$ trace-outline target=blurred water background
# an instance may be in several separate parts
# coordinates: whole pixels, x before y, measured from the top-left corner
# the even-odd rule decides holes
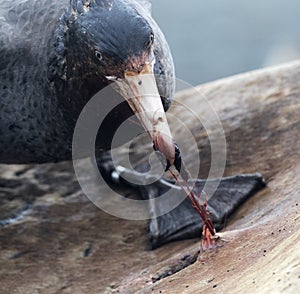
[[[300,0],[254,0],[250,1],[242,0],[188,0],[184,1],[164,0],[153,0],[152,13],[167,38],[173,54],[177,77],[195,85],[231,75],[300,58]]]

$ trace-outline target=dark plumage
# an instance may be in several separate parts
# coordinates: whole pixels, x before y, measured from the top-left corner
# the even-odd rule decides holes
[[[41,163],[71,159],[71,142],[75,123],[83,107],[94,94],[110,83],[106,76],[124,77],[125,70],[137,71],[150,55],[155,56],[154,74],[164,74],[157,78],[157,85],[165,110],[169,107],[174,89],[173,81],[174,71],[172,60],[168,46],[160,30],[150,16],[150,1],[122,0],[56,0],[52,1],[40,0],[3,0],[0,5],[0,87],[1,93],[0,140],[0,163]],[[121,118],[132,111],[124,102],[117,116]],[[109,148],[107,141],[99,139],[98,144],[100,148]]]

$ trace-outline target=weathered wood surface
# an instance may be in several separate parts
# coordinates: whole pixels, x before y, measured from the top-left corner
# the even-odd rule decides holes
[[[199,248],[199,240],[192,240],[170,244],[154,251],[147,250],[147,222],[136,222],[117,219],[102,212],[89,203],[77,186],[70,163],[36,166],[1,166],[0,172],[1,180],[0,196],[1,206],[0,214],[10,218],[23,210],[28,202],[32,205],[23,219],[0,229],[0,293],[101,293],[105,292],[136,293],[198,293],[211,290],[217,293],[296,293],[300,286],[300,234],[300,195],[300,61],[228,78],[197,87],[201,94],[205,96],[216,111],[225,131],[227,143],[227,158],[226,175],[260,172],[265,178],[269,187],[251,198],[230,221],[223,234],[227,242],[215,252],[206,254],[202,259],[172,275],[165,273],[183,268],[185,260],[190,261]],[[205,167],[209,167],[209,149],[207,139],[198,124],[186,113],[173,108],[173,112],[193,129],[200,149],[202,172],[206,173]],[[199,115],[206,110],[191,90],[177,94],[180,102],[194,105],[193,110]],[[186,157],[186,162],[192,162],[193,158]]]

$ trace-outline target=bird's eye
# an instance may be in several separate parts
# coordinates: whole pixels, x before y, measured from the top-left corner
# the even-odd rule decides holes
[[[154,35],[152,32],[149,37],[149,41],[148,45],[149,47],[153,44],[154,40]]]
[[[103,61],[103,57],[101,53],[100,52],[96,50],[95,53],[96,58],[100,61]]]

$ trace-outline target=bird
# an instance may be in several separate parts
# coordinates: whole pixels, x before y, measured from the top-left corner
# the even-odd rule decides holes
[[[55,162],[71,158],[72,134],[78,117],[84,106],[93,95],[111,83],[112,79],[121,79],[128,75],[136,75],[148,71],[157,75],[156,84],[161,97],[161,109],[168,110],[174,90],[174,83],[164,82],[167,78],[172,81],[174,74],[173,63],[167,43],[158,27],[152,19],[150,24],[150,11],[143,1],[105,1],[9,1],[5,0],[1,5],[1,62],[0,66],[1,80],[1,115],[0,134],[2,139],[0,161],[6,163]],[[131,110],[124,104],[117,116],[122,117]],[[104,149],[110,148],[104,139],[98,147]],[[172,145],[170,140],[166,144]],[[174,149],[173,145],[168,148]]]
[[[77,120],[84,107],[93,96],[104,88],[115,82],[119,83],[129,78],[129,87],[136,97],[141,97],[145,87],[150,87],[159,99],[154,102],[144,99],[132,99],[121,86],[119,94],[125,99],[106,119],[97,137],[96,146],[100,153],[110,149],[112,136],[120,124],[135,112],[140,123],[147,130],[152,141],[154,149],[162,153],[166,161],[166,169],[174,163],[179,165],[176,150],[164,112],[168,110],[172,102],[175,89],[175,69],[170,49],[163,34],[151,15],[151,0],[2,0],[0,6],[0,100],[0,163],[19,164],[59,162],[72,159],[72,139]],[[185,212],[178,212],[177,222],[172,223],[161,220],[160,230],[153,239],[154,247],[174,239],[180,239],[191,235],[195,229],[181,233],[176,224],[184,225],[189,209]],[[160,113],[156,117],[145,114],[139,115],[138,109],[145,109],[151,112]],[[154,77],[147,86],[141,81],[146,74]],[[224,211],[220,219],[227,210],[223,207]],[[107,103],[104,98],[101,103]],[[152,127],[155,131],[149,132]]]

